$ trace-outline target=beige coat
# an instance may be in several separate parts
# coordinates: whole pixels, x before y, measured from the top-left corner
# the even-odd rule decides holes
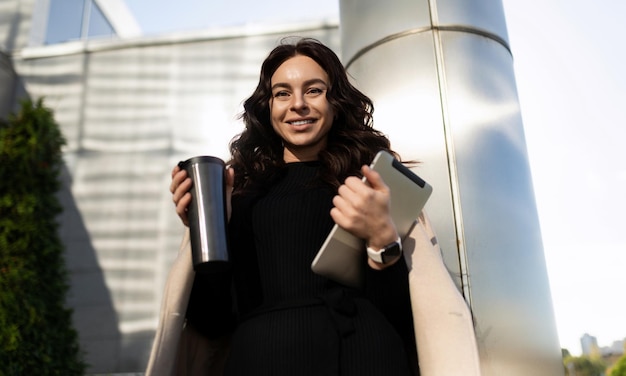
[[[479,360],[471,314],[465,302],[451,278],[443,262],[435,234],[426,215],[422,214],[412,231],[403,243],[404,255],[409,271],[410,293],[421,376],[451,376],[462,375],[469,376],[480,375]],[[228,348],[228,338],[209,340],[201,336],[190,327],[185,325],[185,313],[193,281],[193,272],[188,230],[183,239],[178,256],[170,271],[164,292],[159,323],[145,376],[200,375],[221,375]]]

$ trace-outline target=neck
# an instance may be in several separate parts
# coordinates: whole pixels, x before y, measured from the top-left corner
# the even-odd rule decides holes
[[[306,150],[307,151],[299,150],[295,150],[292,148],[285,147],[283,153],[283,158],[286,163],[295,162],[305,162],[314,161],[318,160],[318,151]]]

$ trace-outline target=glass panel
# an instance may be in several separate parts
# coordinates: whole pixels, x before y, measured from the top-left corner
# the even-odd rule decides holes
[[[87,38],[103,36],[115,36],[116,33],[112,26],[102,12],[96,3],[92,0],[91,9],[89,20],[89,26]]]
[[[84,0],[50,0],[48,24],[46,35],[45,44],[52,44],[65,42],[80,39],[81,33],[82,18],[84,9]]]

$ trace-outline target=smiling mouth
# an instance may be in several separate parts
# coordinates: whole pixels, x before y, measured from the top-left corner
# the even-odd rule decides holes
[[[315,120],[311,119],[307,119],[305,120],[301,120],[289,122],[288,123],[294,126],[299,126],[309,124],[311,124],[315,122]]]

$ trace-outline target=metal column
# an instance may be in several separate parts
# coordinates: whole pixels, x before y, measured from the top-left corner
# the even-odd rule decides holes
[[[340,0],[342,56],[356,85],[375,101],[375,127],[390,135],[393,148],[404,158],[423,161],[415,170],[435,187],[427,210],[436,227],[446,263],[473,311],[484,375],[563,375],[563,370],[523,129],[502,5],[500,0]]]

